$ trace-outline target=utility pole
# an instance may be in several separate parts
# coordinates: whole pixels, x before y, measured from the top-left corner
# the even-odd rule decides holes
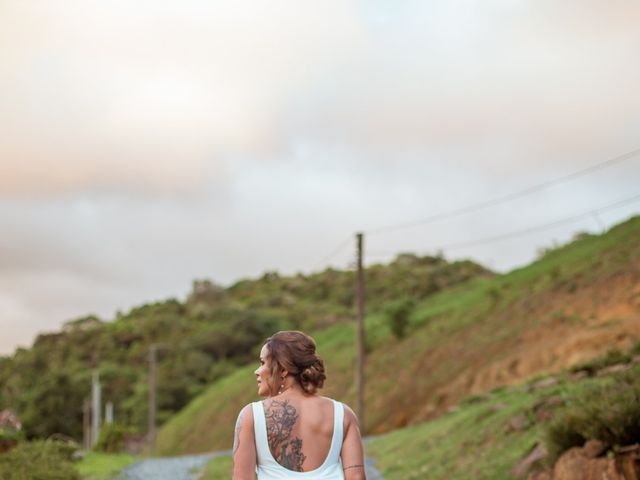
[[[357,247],[357,272],[356,283],[357,305],[357,321],[356,344],[356,365],[355,382],[357,398],[356,408],[362,432],[364,433],[365,424],[364,397],[364,389],[365,385],[364,376],[365,350],[365,331],[364,327],[365,305],[365,299],[363,263],[363,233],[356,233]]]
[[[114,410],[114,406],[112,401],[108,401],[106,404],[105,411],[105,424],[112,424],[114,415],[113,414]]]
[[[91,447],[95,446],[98,440],[100,431],[101,409],[101,388],[99,380],[99,375],[98,371],[94,370],[92,376],[92,408],[91,443]]]
[[[151,344],[149,352],[149,370],[148,387],[149,391],[148,402],[148,433],[150,450],[152,454],[155,450],[156,428],[156,383],[157,371],[157,344]]]
[[[85,399],[83,403],[83,448],[88,451],[91,447],[91,442],[92,442],[90,421],[91,409],[91,405],[89,400]]]

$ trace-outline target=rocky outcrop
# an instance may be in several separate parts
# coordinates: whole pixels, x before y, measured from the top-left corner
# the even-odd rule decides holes
[[[640,480],[640,445],[633,445],[620,449],[613,455],[601,456],[606,449],[604,444],[596,440],[590,440],[582,447],[575,447],[568,450],[559,458],[552,470],[545,470],[532,473],[528,476],[528,480]]]

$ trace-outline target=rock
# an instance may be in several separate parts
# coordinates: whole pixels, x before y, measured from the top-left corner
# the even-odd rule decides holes
[[[633,445],[635,446],[626,447],[619,450],[624,453],[617,455],[615,460],[617,469],[622,472],[624,480],[640,480],[640,445]]]
[[[530,386],[531,390],[537,390],[549,387],[558,384],[559,382],[558,378],[554,377],[549,377],[538,381],[534,383]]]
[[[617,365],[612,365],[599,370],[596,374],[598,376],[603,376],[612,374],[627,370],[631,368],[631,364],[615,364]]]
[[[579,381],[585,378],[589,378],[589,372],[586,370],[580,370],[576,372],[575,372],[570,375],[570,380],[573,381]]]
[[[534,447],[525,458],[522,459],[511,471],[512,475],[518,478],[522,478],[531,468],[535,463],[545,458],[549,454],[543,444],[538,443]],[[531,478],[531,475],[528,477]]]
[[[499,402],[498,403],[491,405],[490,410],[493,412],[497,412],[502,410],[508,407],[507,403]]]
[[[554,467],[553,472],[553,480],[623,480],[616,471],[614,459],[610,458],[587,458],[584,454],[583,449],[579,447],[575,447],[570,449],[561,456]]]
[[[596,440],[589,440],[583,448],[577,447],[571,448],[560,457],[553,470],[552,480],[640,480],[640,444],[621,448],[614,457],[597,457],[604,452],[606,447],[603,443]]]
[[[524,415],[518,415],[511,418],[508,423],[507,431],[521,431],[527,429],[530,424],[528,418]]]
[[[556,395],[541,400],[535,404],[534,403],[533,410],[538,421],[542,422],[550,420],[553,416],[553,410],[557,407],[564,405],[565,401],[562,397]]]
[[[590,458],[596,458],[603,454],[607,447],[604,443],[598,440],[593,439],[586,442],[583,447],[583,453],[585,457]]]
[[[535,412],[536,414],[536,418],[538,422],[545,422],[551,420],[553,417],[553,413],[551,410],[542,408]]]
[[[527,477],[527,480],[553,480],[552,473],[551,471],[547,470],[543,470],[541,471],[535,472],[531,474]]]
[[[630,445],[623,447],[619,448],[616,453],[624,454],[633,452],[640,453],[640,444],[633,444],[635,445]]]

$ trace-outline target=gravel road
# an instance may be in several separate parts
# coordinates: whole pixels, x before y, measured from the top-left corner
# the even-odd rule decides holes
[[[228,454],[230,452],[217,452],[217,453],[164,458],[152,458],[143,460],[135,463],[123,470],[117,480],[194,480],[199,472],[206,464],[211,459],[217,456]]]
[[[124,469],[117,480],[195,480],[198,474],[208,461],[217,456],[222,456],[229,455],[231,451],[222,451],[209,454],[181,456],[180,457],[158,458],[152,458],[143,460],[135,463]],[[366,463],[367,480],[383,480],[382,475],[375,468],[371,459],[367,458]]]

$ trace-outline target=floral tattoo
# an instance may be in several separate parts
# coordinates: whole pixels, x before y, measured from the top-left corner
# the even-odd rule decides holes
[[[292,430],[298,418],[297,410],[290,404],[288,400],[280,401],[274,399],[266,410],[267,436],[270,449],[276,461],[284,467],[294,471],[303,472],[302,466],[306,457],[302,452],[302,439],[292,436]]]

